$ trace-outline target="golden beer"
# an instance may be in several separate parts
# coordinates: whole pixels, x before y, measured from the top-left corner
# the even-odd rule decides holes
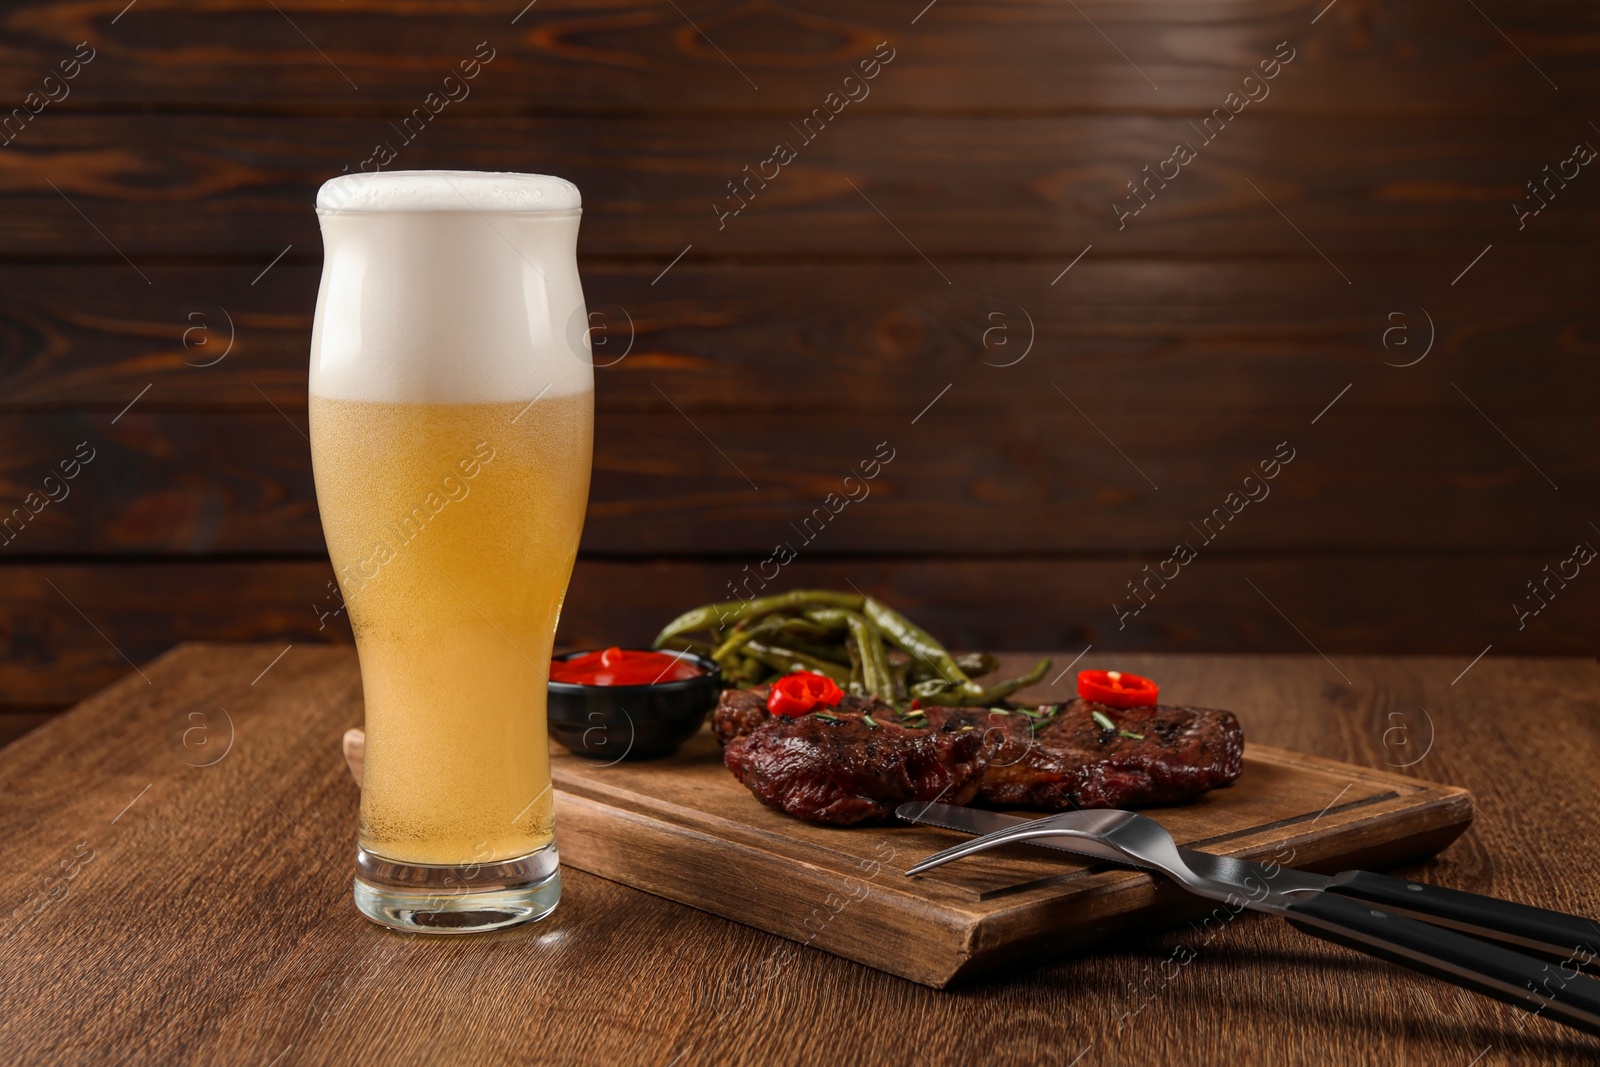
[[[532,853],[552,841],[552,807],[545,715],[547,674],[555,628],[579,540],[587,495],[592,433],[592,393],[550,399],[492,404],[387,404],[311,397],[310,413],[314,462],[328,546],[357,640],[363,673],[367,741],[360,829],[362,848],[394,860],[421,864],[489,863]]]
[[[547,176],[421,171],[347,175],[324,184],[317,198],[326,254],[312,341],[309,407],[313,465],[326,543],[356,639],[365,708],[366,749],[354,888],[357,908],[370,919],[405,930],[466,933],[541,918],[556,906],[560,891],[546,720],[547,678],[555,631],[581,534],[592,456],[593,372],[575,250],[581,202],[571,183]]]

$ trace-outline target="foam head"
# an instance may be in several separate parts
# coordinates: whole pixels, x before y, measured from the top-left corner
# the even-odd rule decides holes
[[[346,174],[327,181],[319,189],[315,208],[321,216],[346,212],[448,211],[507,212],[573,211],[582,207],[579,191],[571,182],[555,176],[502,172],[442,171],[404,171]]]
[[[312,340],[310,386],[313,395],[390,402],[468,403],[531,399],[593,390],[587,318],[574,255],[582,202],[575,186],[563,179],[541,175],[447,171],[404,171],[340,176],[322,185],[316,201],[326,252]]]

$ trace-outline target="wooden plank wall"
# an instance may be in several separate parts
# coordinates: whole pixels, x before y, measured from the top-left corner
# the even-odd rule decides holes
[[[530,170],[569,176],[586,194],[580,265],[601,333],[596,479],[562,643],[641,642],[681,607],[725,593],[786,541],[799,550],[776,584],[849,583],[886,596],[963,646],[1346,652],[1594,653],[1600,635],[1589,574],[1547,586],[1541,611],[1528,588],[1600,535],[1594,244],[1600,181],[1573,151],[1600,142],[1594,5],[1327,0],[901,0],[866,6],[834,0],[538,0],[14,0],[0,15],[0,333],[0,501],[35,505],[0,543],[0,737],[10,736],[183,638],[349,640],[342,618],[318,619],[329,582],[304,439],[307,343],[321,250],[311,200],[320,181],[393,152],[389,167]],[[866,498],[807,528],[805,520],[882,441],[894,452]],[[1183,542],[1198,552],[1140,611],[1129,587]],[[1276,454],[1294,457],[1264,489],[1244,479]],[[1266,498],[1204,522],[1251,485]],[[71,482],[44,480],[77,457]],[[795,155],[773,174],[776,144]]]

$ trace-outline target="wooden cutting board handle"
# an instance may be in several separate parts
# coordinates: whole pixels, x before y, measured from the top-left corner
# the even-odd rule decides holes
[[[360,786],[363,778],[365,737],[362,728],[351,728],[344,733],[342,740],[343,753],[349,770],[356,784]]]

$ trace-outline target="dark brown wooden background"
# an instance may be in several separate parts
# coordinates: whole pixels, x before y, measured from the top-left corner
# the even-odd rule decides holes
[[[876,591],[961,646],[1354,652],[1594,653],[1600,634],[1587,570],[1520,630],[1511,603],[1584,539],[1600,545],[1595,403],[1600,176],[1587,167],[1520,231],[1511,205],[1580,141],[1600,146],[1600,16],[1590,2],[1326,0],[799,2],[499,0],[15,0],[0,15],[0,112],[18,106],[84,40],[96,51],[62,99],[0,148],[0,488],[10,509],[83,440],[97,457],[16,539],[0,547],[0,737],[10,736],[181,639],[348,640],[343,622],[318,630],[328,580],[304,435],[307,346],[321,250],[311,201],[318,183],[362,161],[482,41],[496,56],[392,166],[534,170],[572,178],[586,196],[580,268],[610,352],[628,357],[598,372],[597,476],[562,643],[640,642],[683,606],[719,596],[886,439],[897,453],[864,502],[850,505],[779,579]],[[1120,630],[1112,606],[1144,565],[1163,559],[1282,440],[1297,458],[1142,614]],[[1199,157],[1119,232],[1110,205],[1285,40],[1296,57]],[[749,207],[720,230],[711,206],[884,40],[896,57]]]

